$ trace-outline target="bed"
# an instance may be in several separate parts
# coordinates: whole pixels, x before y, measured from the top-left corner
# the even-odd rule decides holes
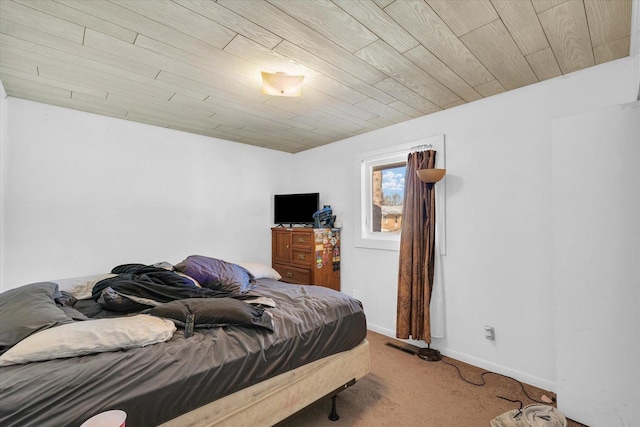
[[[107,310],[87,293],[118,274],[112,273],[95,277],[60,280],[29,285],[0,294],[0,314],[3,322],[0,340],[0,364],[6,358],[10,364],[0,367],[0,426],[17,426],[78,425],[95,414],[112,409],[124,410],[127,414],[127,426],[205,426],[274,425],[319,399],[333,396],[368,373],[370,368],[365,316],[360,302],[346,295],[324,287],[295,285],[278,281],[268,267],[250,270],[251,287],[243,290],[230,306],[239,305],[243,319],[225,317],[217,324],[197,325],[191,337],[187,322],[151,314],[148,308],[140,313],[123,313]],[[84,355],[49,359],[47,348],[58,350],[61,331],[77,327],[86,329],[81,333],[72,333],[81,341],[84,333],[108,336],[111,325],[116,321],[137,322],[138,317],[153,323],[149,329],[159,328],[155,343],[113,351],[92,352]],[[33,313],[13,321],[22,324],[33,322],[33,314],[45,311],[37,308],[42,301],[34,302],[33,289],[37,289],[46,303],[49,290],[57,310],[61,310],[60,297],[74,302],[63,311],[72,321],[54,319],[54,324],[37,330],[9,348],[4,341],[6,325],[14,311]],[[29,355],[34,361],[20,359],[24,355],[5,357],[23,344],[46,333],[51,334],[50,345],[37,356]],[[28,297],[22,310],[6,309],[19,306],[13,299],[16,294]],[[228,301],[217,295],[210,298],[190,299],[200,303],[207,300]],[[130,326],[134,335],[148,326]],[[185,299],[159,305],[187,304]],[[95,331],[96,322],[107,324]],[[87,315],[91,321],[76,319]],[[82,297],[76,301],[69,294]],[[32,340],[40,345],[44,339]],[[198,311],[195,318],[203,318]]]

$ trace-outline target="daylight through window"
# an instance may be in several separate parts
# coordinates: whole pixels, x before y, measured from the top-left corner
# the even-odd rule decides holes
[[[404,185],[406,162],[410,147],[396,147],[394,151],[371,152],[357,159],[360,178],[359,193],[360,202],[359,219],[359,226],[360,230],[356,237],[356,245],[363,247],[396,250],[399,244],[402,221],[402,208],[404,193]]]
[[[394,233],[400,233],[402,221],[402,215],[406,162],[376,166],[372,168],[372,174],[371,178],[372,186],[372,211],[371,232]]]

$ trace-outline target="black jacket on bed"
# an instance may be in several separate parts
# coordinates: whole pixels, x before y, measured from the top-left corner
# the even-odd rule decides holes
[[[92,298],[100,303],[108,310],[124,312],[138,311],[164,303],[172,301],[190,298],[219,298],[228,297],[242,300],[248,297],[219,289],[215,290],[196,286],[191,280],[173,271],[162,268],[140,264],[126,264],[115,267],[112,271],[116,276],[99,281],[94,286],[92,292]]]

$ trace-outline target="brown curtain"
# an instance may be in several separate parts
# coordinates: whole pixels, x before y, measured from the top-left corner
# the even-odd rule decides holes
[[[399,255],[398,298],[397,307],[396,337],[403,339],[411,338],[431,343],[430,320],[430,300],[433,286],[435,230],[435,197],[434,184],[425,184],[418,179],[416,173],[418,169],[434,168],[436,156],[434,149],[409,154],[406,169],[402,225]]]

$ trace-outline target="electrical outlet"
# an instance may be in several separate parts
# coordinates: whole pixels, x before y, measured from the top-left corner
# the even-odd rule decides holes
[[[485,333],[485,338],[492,341],[495,340],[495,331],[494,327],[490,326],[486,326],[484,327]]]

